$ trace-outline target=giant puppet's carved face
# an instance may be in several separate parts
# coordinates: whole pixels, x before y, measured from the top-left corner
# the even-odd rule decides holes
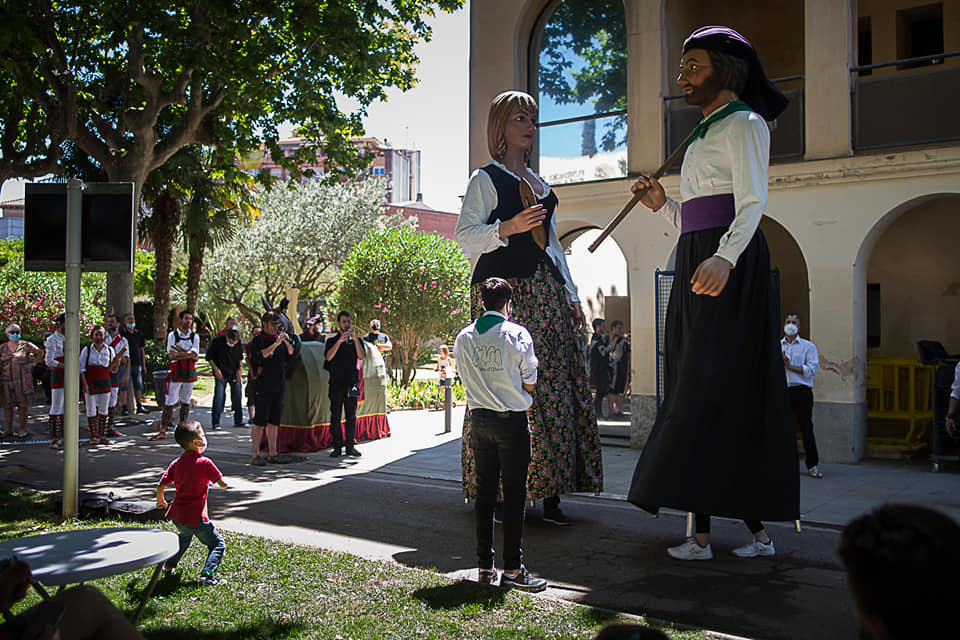
[[[709,54],[705,49],[690,49],[683,55],[676,83],[682,88],[686,103],[693,106],[703,107],[712,103],[723,88],[715,74]]]

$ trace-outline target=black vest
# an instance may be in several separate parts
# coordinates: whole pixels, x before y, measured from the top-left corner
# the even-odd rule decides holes
[[[533,276],[541,262],[546,262],[554,276],[561,282],[564,282],[556,266],[534,240],[531,231],[510,236],[508,245],[481,255],[475,268],[471,283],[478,284],[490,277],[511,278],[524,278]],[[497,193],[498,203],[488,217],[487,224],[491,224],[498,220],[508,221],[524,209],[521,198],[519,179],[492,164],[480,168],[490,176]],[[546,197],[538,199],[538,203],[543,205],[546,216],[543,222],[548,238],[551,221],[558,200],[552,189]]]

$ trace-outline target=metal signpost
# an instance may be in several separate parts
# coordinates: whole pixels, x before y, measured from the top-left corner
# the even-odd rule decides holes
[[[65,298],[63,479],[62,514],[66,517],[76,516],[78,510],[79,432],[79,410],[80,381],[79,377],[81,276],[83,271],[132,272],[134,251],[133,183],[98,183],[86,185],[79,179],[71,179],[66,183],[30,183],[25,186],[25,203],[24,264],[27,271],[66,272]]]

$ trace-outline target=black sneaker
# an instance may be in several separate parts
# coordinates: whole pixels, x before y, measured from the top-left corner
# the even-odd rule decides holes
[[[485,585],[496,585],[498,575],[496,569],[478,569],[478,583]]]
[[[146,414],[150,413],[150,411],[146,409],[141,405],[137,407],[136,412],[136,413],[141,414]]]
[[[544,511],[543,520],[549,523],[560,526],[568,526],[570,523],[569,519],[563,513],[560,508],[555,508]]]
[[[505,572],[501,573],[500,587],[513,587],[520,590],[537,593],[545,590],[547,586],[547,582],[545,579],[533,577],[523,565],[516,574],[512,576]]]
[[[362,455],[356,448],[352,447],[351,447],[347,449],[346,455],[350,457],[358,458],[362,456]]]
[[[212,425],[211,428],[213,430],[220,430],[220,428],[221,428],[219,424],[215,424],[217,425]]]
[[[130,412],[129,411],[126,405],[124,405],[121,410],[121,415],[124,416],[128,416]]]
[[[341,449],[339,448],[334,448],[329,455],[330,458],[338,458],[342,456],[343,454]]]

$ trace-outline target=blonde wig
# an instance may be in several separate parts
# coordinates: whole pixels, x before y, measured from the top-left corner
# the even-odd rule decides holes
[[[536,100],[528,94],[520,91],[506,91],[495,97],[491,103],[488,116],[487,137],[488,150],[492,158],[502,162],[507,150],[504,134],[506,123],[516,108],[532,116],[536,117],[538,113],[538,106]],[[529,149],[525,154],[525,162],[529,161]]]

